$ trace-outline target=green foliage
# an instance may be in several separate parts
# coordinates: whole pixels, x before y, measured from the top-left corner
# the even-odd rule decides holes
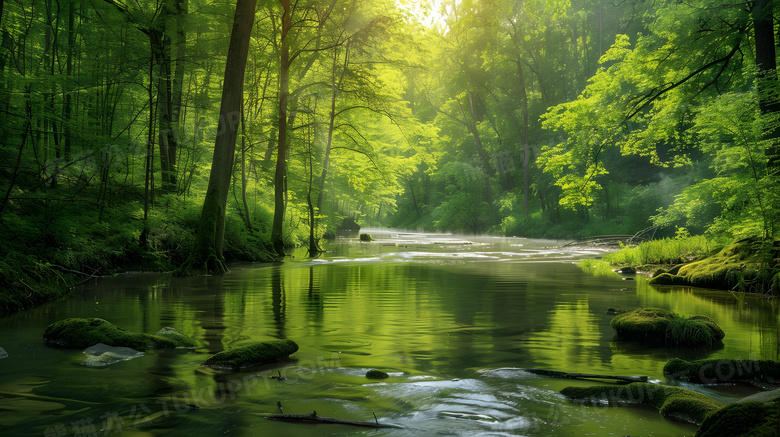
[[[618,251],[604,255],[603,260],[614,265],[628,265],[635,266],[653,264],[677,264],[687,262],[709,255],[719,248],[723,243],[723,239],[714,239],[703,236],[691,236],[679,238],[667,238],[642,242],[638,246],[624,247]]]
[[[583,259],[576,264],[585,272],[594,276],[607,277],[618,277],[618,274],[613,269],[612,264],[602,259]]]

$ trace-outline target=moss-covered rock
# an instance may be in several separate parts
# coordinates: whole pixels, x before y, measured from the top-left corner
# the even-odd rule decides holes
[[[191,337],[184,334],[172,327],[163,327],[154,335],[156,336],[164,338],[173,342],[176,348],[195,348],[199,346],[199,342]]]
[[[622,386],[609,385],[605,386],[579,387],[570,386],[563,389],[561,393],[569,398],[583,401],[596,402],[608,402],[612,404],[641,404],[650,406],[659,410],[662,415],[696,423],[701,423],[713,413],[723,407],[721,403],[705,395],[684,388],[637,382]]]
[[[611,327],[616,331],[619,336],[626,338],[642,340],[649,340],[661,338],[665,338],[665,333],[669,323],[676,315],[672,312],[664,309],[656,308],[639,308],[617,316],[610,323]]]
[[[382,379],[387,378],[390,376],[388,374],[382,371],[375,369],[371,369],[366,373],[366,377],[370,379]]]
[[[688,318],[682,317],[668,310],[657,308],[641,308],[616,316],[610,324],[620,338],[640,341],[653,344],[688,345],[705,345],[710,346],[722,340],[725,334],[719,327],[715,321],[705,316],[695,316]]]
[[[764,383],[780,383],[780,363],[768,360],[740,360],[716,359],[688,361],[677,358],[673,358],[666,363],[663,369],[664,374],[669,378],[696,383],[710,384],[721,383],[747,382]]]
[[[780,403],[774,402],[768,403],[746,402],[740,402],[731,404],[705,418],[696,434],[696,437],[772,437],[780,435]]]
[[[763,292],[772,290],[773,276],[777,274],[778,247],[772,245],[768,246],[762,240],[755,238],[751,238],[734,242],[716,254],[680,267],[676,280],[683,281],[685,285],[723,289]]]
[[[654,276],[650,279],[649,283],[653,285],[689,285],[688,281],[683,277],[678,275],[674,275],[669,273],[661,273],[656,276]]]
[[[171,349],[177,347],[174,342],[165,338],[153,335],[128,331],[100,318],[69,318],[54,323],[48,326],[44,332],[43,339],[48,344],[68,348],[77,348],[81,349],[101,343],[111,346],[117,346],[126,347],[141,351],[152,348]]]
[[[267,364],[279,361],[287,357],[298,350],[298,346],[293,340],[278,340],[270,342],[258,343],[221,352],[216,354],[202,363],[202,365],[214,368],[235,370]]]

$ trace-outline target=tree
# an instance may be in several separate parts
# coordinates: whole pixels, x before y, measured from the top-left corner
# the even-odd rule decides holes
[[[186,262],[179,270],[180,273],[200,272],[225,273],[227,269],[224,263],[223,246],[226,210],[232,172],[238,126],[240,122],[243,97],[244,74],[247,60],[251,31],[254,21],[256,0],[238,0],[236,8],[225,70],[217,133],[208,187],[204,201],[196,239],[195,248]]]

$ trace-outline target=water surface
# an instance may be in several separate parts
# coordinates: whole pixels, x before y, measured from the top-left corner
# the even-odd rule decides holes
[[[776,302],[752,297],[738,298],[727,292],[680,287],[651,288],[642,275],[631,281],[620,276],[598,277],[583,273],[574,263],[577,259],[602,255],[597,249],[560,248],[560,242],[517,238],[464,237],[430,234],[408,234],[371,230],[377,241],[340,240],[327,246],[330,252],[309,260],[302,250],[281,264],[234,265],[228,275],[174,278],[166,274],[135,274],[89,281],[61,300],[0,320],[0,344],[10,355],[0,362],[0,429],[9,435],[67,436],[86,435],[176,436],[337,435],[416,436],[424,435],[643,436],[693,436],[695,425],[666,419],[650,408],[577,405],[565,400],[557,391],[568,385],[588,382],[539,378],[520,370],[533,367],[585,373],[645,375],[662,382],[662,367],[669,357],[778,359],[778,323]],[[196,338],[203,346],[196,350],[152,351],[139,358],[101,368],[83,367],[84,353],[45,347],[40,336],[48,324],[67,317],[101,317],[129,330],[152,333],[168,325]],[[715,319],[727,334],[722,348],[714,350],[668,350],[615,341],[607,307],[632,309],[641,306],[664,307],[683,314],[705,314]],[[290,338],[301,346],[289,362],[235,373],[209,372],[198,365],[213,353],[254,342]],[[398,429],[370,430],[339,425],[312,425],[271,422],[262,415],[279,412],[276,402],[281,402],[285,413],[309,413],[338,418],[381,421],[398,425]],[[751,391],[733,387],[727,390],[705,389],[726,402]],[[365,379],[365,372],[375,367],[392,375],[381,381]],[[286,380],[270,379],[281,374]]]

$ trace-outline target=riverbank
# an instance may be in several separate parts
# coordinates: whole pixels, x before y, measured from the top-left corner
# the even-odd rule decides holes
[[[585,270],[594,274],[629,268],[639,272],[644,272],[652,275],[651,285],[683,285],[771,295],[780,295],[780,241],[767,241],[754,238],[749,238],[730,242],[720,239],[711,239],[701,236],[686,237],[657,240],[642,243],[637,246],[625,247],[615,252],[604,255],[601,259],[580,261],[580,266]]]

